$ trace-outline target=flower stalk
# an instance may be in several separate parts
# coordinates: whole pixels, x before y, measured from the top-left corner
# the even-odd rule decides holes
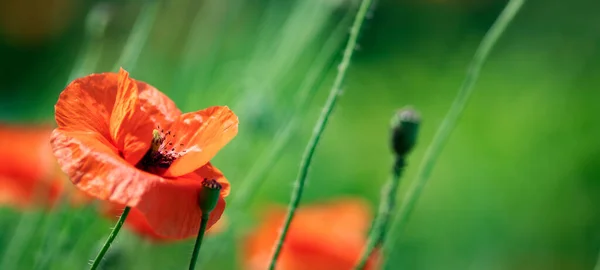
[[[107,240],[94,260],[91,266],[90,270],[94,270],[97,269],[104,256],[109,249],[112,243],[116,237],[119,232],[129,213],[130,209],[128,206],[124,208],[123,212],[117,222],[115,226],[111,232]]]
[[[450,108],[439,127],[434,136],[431,143],[426,150],[415,179],[406,194],[400,207],[398,214],[395,216],[390,234],[393,239],[406,225],[413,210],[425,186],[429,179],[437,160],[457,123],[470,98],[477,80],[480,72],[489,54],[498,40],[524,4],[525,0],[510,0],[489,30],[485,35],[478,47],[469,65],[466,76]],[[385,248],[388,253],[393,249],[393,241],[388,241]],[[386,266],[384,261],[383,270]],[[389,254],[384,254],[384,257]]]
[[[206,231],[211,212],[216,208],[222,186],[215,180],[204,179],[202,183],[203,187],[200,192],[198,199],[198,203],[199,207],[202,212],[201,220],[199,229],[193,251],[189,266],[189,270],[195,270],[197,260],[203,239],[204,235]]]
[[[203,239],[207,226],[209,218],[209,214],[203,214],[201,220],[201,224],[199,230],[194,247],[192,255],[189,266],[189,270],[194,270],[196,265],[197,260],[201,246]]]
[[[417,137],[420,123],[420,115],[409,107],[398,112],[392,120],[391,147],[394,156],[394,160],[391,177],[382,189],[382,197],[377,215],[367,241],[367,244],[360,257],[355,269],[360,270],[364,269],[368,260],[375,249],[381,246],[386,236],[389,224],[396,205],[396,196],[402,174],[406,164],[406,158],[416,144]]]
[[[297,177],[295,181],[294,188],[286,217],[276,244],[269,266],[268,270],[274,270],[289,229],[297,208],[301,199],[308,172],[314,153],[327,124],[334,107],[341,92],[341,87],[345,77],[352,55],[356,48],[358,36],[364,20],[371,5],[372,0],[363,0],[357,13],[350,31],[350,35],[344,51],[342,59],[339,65],[337,74],[323,109],[315,126],[311,137],[306,147],[301,160],[300,169]]]

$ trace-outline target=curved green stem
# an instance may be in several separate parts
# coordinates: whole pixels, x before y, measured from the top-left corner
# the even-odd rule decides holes
[[[201,222],[198,234],[196,240],[192,255],[189,266],[189,270],[194,270],[196,265],[197,259],[203,239],[208,223],[209,218],[209,214],[203,214],[201,218]]]
[[[307,176],[309,167],[316,148],[335,105],[338,97],[341,91],[341,86],[345,77],[352,55],[356,47],[357,38],[366,15],[372,0],[363,0],[360,6],[351,29],[349,39],[344,51],[342,60],[338,68],[338,72],[320,116],[314,128],[313,133],[308,143],[303,155],[299,172],[295,184],[285,221],[278,239],[275,248],[269,267],[270,270],[274,270],[285,239],[296,210],[302,196],[304,186]]]
[[[128,207],[125,207],[122,213],[115,226],[111,232],[107,240],[94,260],[89,270],[93,270],[97,269],[106,253],[119,232],[130,211],[130,207],[126,206]]]
[[[363,270],[368,260],[375,248],[381,245],[386,235],[388,225],[395,207],[397,191],[403,171],[405,167],[405,157],[396,157],[394,163],[391,177],[382,190],[382,198],[377,215],[368,239],[366,248],[361,255],[358,263],[355,268],[357,270]]]
[[[269,171],[279,159],[285,147],[298,127],[298,123],[303,112],[305,112],[309,100],[315,96],[315,92],[319,89],[326,77],[327,72],[334,64],[333,57],[339,46],[345,37],[352,14],[348,13],[338,24],[335,29],[324,44],[311,69],[296,92],[298,101],[292,109],[285,126],[278,131],[269,147],[262,153],[258,157],[236,190],[240,191],[233,194],[228,205],[229,217],[232,224],[237,224],[243,221],[247,207],[264,183],[268,177]],[[210,240],[215,241],[206,255],[207,259],[200,262],[200,267],[207,264],[212,260],[216,259],[218,254],[225,249],[228,242],[220,239],[220,236],[224,236],[230,233],[237,234],[240,229],[235,226],[228,226],[224,231]]]
[[[404,228],[433,170],[435,164],[459,119],[473,91],[473,87],[479,75],[481,69],[494,45],[523,5],[524,0],[510,0],[510,1],[499,16],[485,36],[476,51],[460,89],[443,121],[436,132],[432,141],[425,153],[415,180],[412,184],[404,199],[398,214],[395,218],[390,235],[395,235]],[[388,241],[389,246],[387,250],[391,250],[392,245],[392,241]]]

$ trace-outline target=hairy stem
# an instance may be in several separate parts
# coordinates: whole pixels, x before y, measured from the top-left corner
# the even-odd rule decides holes
[[[363,252],[355,269],[358,270],[364,269],[369,258],[377,246],[380,246],[385,238],[388,226],[392,216],[396,203],[396,197],[401,177],[405,167],[405,158],[396,156],[395,161],[393,165],[391,177],[383,188],[382,191],[382,198],[377,215],[368,239],[366,248]]]
[[[198,234],[196,240],[192,255],[189,266],[189,270],[193,270],[195,269],[198,256],[201,246],[206,229],[208,224],[209,216],[208,214],[203,214],[201,218],[201,222]]]
[[[228,208],[231,224],[239,224],[245,217],[245,212],[249,204],[253,199],[268,177],[270,170],[281,157],[282,153],[298,126],[302,113],[306,111],[307,105],[310,99],[314,97],[316,91],[323,83],[326,77],[325,75],[330,68],[334,65],[333,56],[341,43],[345,38],[347,26],[352,18],[352,14],[348,13],[338,24],[336,28],[325,43],[315,61],[311,66],[313,66],[297,90],[297,100],[299,100],[291,110],[291,112],[284,127],[279,129],[269,147],[258,156],[257,160],[248,172],[237,189],[239,192],[232,194]],[[219,236],[224,236],[229,233],[237,234],[240,229],[235,226],[228,226],[224,232],[212,238],[213,243],[207,254],[207,260],[200,261],[200,268],[218,257],[214,255],[221,253],[226,247],[227,241],[223,241]]]
[[[129,213],[130,209],[130,207],[126,206],[128,207],[125,207],[122,213],[115,226],[111,232],[107,240],[94,260],[89,270],[93,270],[97,269],[106,253],[119,232]]]
[[[480,71],[490,52],[502,34],[518,12],[523,4],[525,0],[510,0],[510,1],[486,34],[476,51],[468,69],[467,74],[452,105],[438,129],[431,143],[427,149],[419,169],[415,180],[412,184],[404,199],[398,214],[395,218],[390,236],[396,236],[405,226],[433,170],[435,164],[459,119],[473,91],[473,87],[479,75]],[[388,241],[389,247],[385,248],[389,252],[393,245],[392,241]]]
[[[302,159],[299,172],[295,184],[285,221],[275,247],[273,255],[269,267],[270,270],[274,270],[285,239],[296,210],[302,196],[304,186],[307,176],[308,170],[312,160],[313,155],[335,105],[338,97],[341,91],[341,86],[345,77],[352,55],[356,47],[357,38],[366,15],[372,0],[363,0],[360,6],[351,29],[349,39],[344,52],[342,60],[338,68],[338,72],[320,116],[314,128],[313,133],[305,150]]]

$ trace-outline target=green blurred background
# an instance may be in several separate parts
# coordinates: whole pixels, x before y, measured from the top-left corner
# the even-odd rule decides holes
[[[0,121],[14,123],[44,123],[53,121],[53,106],[59,93],[70,79],[93,72],[115,71],[122,65],[134,78],[148,82],[169,95],[185,112],[213,105],[229,105],[240,117],[240,135],[213,160],[233,184],[228,209],[229,230],[208,239],[200,255],[201,269],[236,269],[240,266],[237,256],[240,238],[256,223],[258,215],[267,204],[287,204],[302,152],[331,85],[358,1],[342,0],[188,0],[152,1],[4,0],[0,2]],[[593,0],[530,0],[507,30],[485,65],[471,100],[443,153],[407,227],[398,237],[390,261],[394,269],[593,269],[600,245],[600,127],[596,124],[600,111],[600,15],[600,3]],[[498,0],[380,0],[364,25],[340,100],[316,154],[302,203],[316,203],[338,197],[355,196],[367,199],[376,211],[381,184],[386,180],[392,160],[388,149],[389,119],[396,109],[410,103],[420,110],[424,120],[418,146],[411,158],[401,187],[400,200],[415,173],[423,153],[455,95],[477,45],[506,2]],[[57,211],[49,215],[37,210],[23,213],[5,207],[0,210],[0,253],[18,257],[17,269],[83,269],[110,231],[111,221],[98,216],[93,206]],[[185,269],[194,242],[152,245],[124,231],[109,254],[107,269]],[[18,249],[7,250],[14,234],[20,237]]]

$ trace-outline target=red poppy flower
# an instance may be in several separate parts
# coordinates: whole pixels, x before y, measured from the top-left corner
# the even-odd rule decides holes
[[[0,204],[7,204],[23,208],[34,206],[52,206],[56,201],[63,188],[62,181],[66,176],[58,169],[48,141],[51,131],[51,127],[33,127],[10,125],[0,125],[0,170]]]
[[[53,131],[51,142],[59,164],[78,188],[97,198],[135,208],[143,215],[149,226],[155,233],[163,237],[181,239],[196,235],[200,224],[201,212],[197,203],[203,180],[215,179],[222,187],[217,207],[210,215],[209,228],[220,218],[225,206],[224,198],[229,194],[229,184],[220,171],[214,167],[209,162],[223,146],[237,134],[238,118],[226,107],[213,107],[195,112],[182,114],[173,101],[149,84],[131,79],[126,71],[121,69],[119,73],[94,74],[74,80],[61,94],[55,108],[55,117],[59,127]]]
[[[168,238],[157,234],[150,226],[146,220],[145,217],[139,210],[132,208],[129,213],[125,222],[124,227],[132,231],[138,235],[152,242],[157,243],[176,241],[177,239]],[[100,211],[103,215],[112,219],[117,220],[125,207],[122,205],[108,203],[101,205]],[[221,232],[224,228],[226,223],[226,216],[222,215],[220,219],[206,232],[208,235]]]
[[[344,199],[329,203],[302,207],[298,209],[290,227],[277,264],[277,269],[292,270],[346,270],[353,269],[366,243],[366,236],[368,232],[371,220],[369,209],[362,201],[353,199]],[[244,269],[266,269],[270,262],[274,246],[285,217],[286,212],[284,208],[277,208],[271,210],[261,224],[246,240],[244,244]],[[377,260],[377,253],[370,258],[365,269],[378,269]]]

